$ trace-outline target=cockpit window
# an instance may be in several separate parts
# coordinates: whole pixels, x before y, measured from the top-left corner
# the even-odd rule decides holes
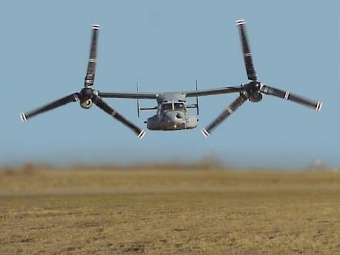
[[[162,104],[161,109],[162,111],[171,110],[172,110],[172,104],[170,103],[164,103],[166,104]]]
[[[184,103],[174,103],[174,110],[183,111],[185,110],[185,106]]]
[[[185,105],[184,103],[180,103],[176,102],[178,103],[164,103],[161,105],[161,109],[162,113],[164,111],[172,110],[181,111],[186,111]]]

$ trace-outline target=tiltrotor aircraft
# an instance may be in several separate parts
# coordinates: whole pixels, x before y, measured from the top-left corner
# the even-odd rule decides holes
[[[94,104],[135,132],[140,140],[145,135],[145,131],[141,129],[129,121],[106,103],[102,98],[118,98],[137,99],[138,118],[140,110],[157,110],[156,114],[145,121],[149,130],[179,130],[196,128],[198,124],[198,120],[196,116],[189,115],[187,109],[192,108],[196,108],[198,116],[199,112],[198,97],[222,94],[238,93],[239,95],[213,122],[201,131],[204,136],[208,137],[214,128],[234,112],[246,101],[255,102],[261,101],[263,94],[271,95],[297,103],[314,109],[319,112],[322,106],[322,102],[307,99],[289,92],[268,86],[257,80],[257,75],[254,67],[246,30],[245,20],[237,20],[236,23],[238,27],[240,36],[244,61],[249,82],[241,85],[224,87],[202,90],[198,90],[196,81],[196,90],[177,92],[140,92],[137,85],[137,92],[101,92],[92,88],[95,77],[96,60],[99,25],[92,25],[92,37],[89,60],[83,88],[78,92],[74,93],[34,110],[20,114],[21,120],[25,122],[29,118],[72,102],[80,101],[80,106],[85,109],[89,109]],[[155,99],[158,106],[150,108],[141,108],[139,105],[139,99]],[[196,98],[196,104],[186,104],[186,98],[191,97]]]

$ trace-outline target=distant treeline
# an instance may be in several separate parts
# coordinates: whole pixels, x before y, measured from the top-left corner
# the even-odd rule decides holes
[[[42,163],[31,162],[16,166],[0,166],[0,170],[11,171],[15,170],[18,171],[23,171],[28,173],[37,170],[108,170],[237,170],[288,170],[286,169],[277,168],[269,169],[265,169],[257,167],[250,167],[246,169],[241,169],[229,165],[224,163],[220,160],[212,156],[208,156],[196,161],[188,162],[184,162],[175,160],[163,162],[143,162],[127,164],[104,163],[104,164],[99,163],[97,164],[83,164],[81,163],[65,165],[64,166]],[[304,168],[293,170],[328,170],[339,171],[340,167],[331,169],[317,160],[311,164],[309,164]]]
[[[124,165],[116,164],[112,163],[108,164],[72,164],[68,166],[61,166],[49,164],[35,163],[26,163],[20,166],[10,167],[0,167],[0,170],[21,170],[27,172],[38,170],[72,170],[87,169],[96,170],[94,169],[103,170],[184,170],[223,170],[230,169],[217,159],[213,158],[206,158],[193,162],[181,162],[177,161],[159,162],[147,162],[135,163]]]

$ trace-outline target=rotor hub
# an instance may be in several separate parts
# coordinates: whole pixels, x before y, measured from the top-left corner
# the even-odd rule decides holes
[[[81,96],[80,105],[83,109],[90,109],[92,107],[93,101],[94,90],[92,88],[84,87],[80,92]]]
[[[81,90],[81,94],[86,98],[91,98],[93,95],[94,94],[93,89],[86,87],[87,88],[84,88]]]
[[[246,89],[248,92],[249,93],[259,92],[261,87],[261,83],[259,82],[253,81],[249,83]]]
[[[249,101],[252,102],[258,102],[262,100],[262,95],[260,90],[261,88],[261,83],[259,82],[253,81],[249,83],[245,86],[246,93],[247,91]]]

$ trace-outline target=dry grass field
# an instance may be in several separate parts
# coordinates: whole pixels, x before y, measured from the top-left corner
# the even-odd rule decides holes
[[[179,254],[239,254],[312,254],[329,255],[340,254],[340,172],[324,171],[285,172],[279,171],[215,171],[193,170],[117,170],[83,169],[43,170],[0,170],[0,254]]]

